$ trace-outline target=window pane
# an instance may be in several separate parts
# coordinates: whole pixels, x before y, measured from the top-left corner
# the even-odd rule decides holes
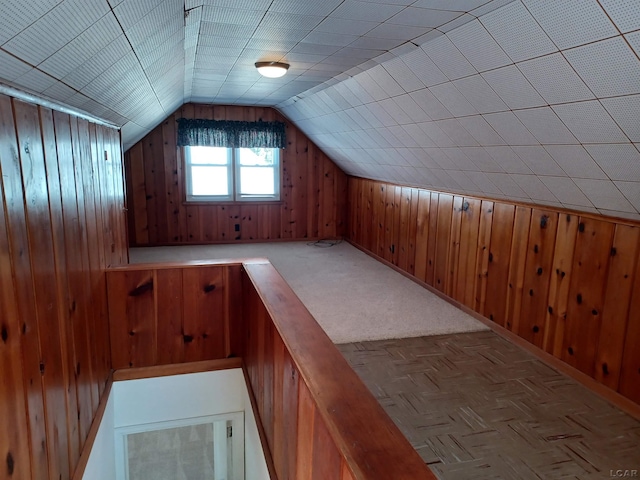
[[[190,154],[190,160],[191,164],[203,164],[228,165],[228,149],[224,147],[189,146]]]
[[[228,171],[227,167],[201,166],[193,166],[191,172],[192,189],[191,194],[195,196],[229,196],[229,187]]]
[[[240,165],[246,166],[255,165],[271,166],[277,164],[277,149],[265,148],[239,148],[238,153]]]
[[[256,167],[243,167],[240,168],[240,175],[241,195],[272,195],[275,193],[274,180],[274,168]]]

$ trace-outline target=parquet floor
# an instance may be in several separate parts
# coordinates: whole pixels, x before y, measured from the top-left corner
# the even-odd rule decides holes
[[[491,331],[471,333],[345,344],[337,346],[382,405],[438,477],[444,479],[579,479],[640,478],[640,422],[614,407],[575,381],[556,371]]]

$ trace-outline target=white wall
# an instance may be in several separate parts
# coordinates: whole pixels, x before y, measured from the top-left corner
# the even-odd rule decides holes
[[[238,368],[226,370],[145,379],[114,382],[105,413],[83,478],[90,480],[111,480],[115,478],[115,443],[114,428],[220,414],[241,411],[245,412],[245,477],[252,480],[269,479],[269,476],[246,386],[242,370]]]
[[[116,478],[116,466],[114,436],[114,395],[112,389],[108,398],[104,414],[84,472],[83,479],[92,480],[112,480]]]

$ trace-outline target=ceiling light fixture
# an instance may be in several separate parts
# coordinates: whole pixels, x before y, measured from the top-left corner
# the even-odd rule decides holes
[[[277,62],[256,62],[255,66],[260,74],[266,77],[273,78],[278,78],[283,76],[287,71],[289,67],[289,64]]]

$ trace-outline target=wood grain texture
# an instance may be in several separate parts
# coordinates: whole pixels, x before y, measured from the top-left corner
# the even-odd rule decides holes
[[[109,269],[106,274],[109,309],[109,319],[113,368],[148,367],[166,364],[222,359],[238,353],[242,340],[242,305],[238,305],[241,291],[240,265],[212,262],[211,264],[145,265],[132,265],[122,268]]]
[[[640,251],[640,225],[591,215],[578,216],[570,212],[461,196],[412,188],[411,197],[418,196],[417,209],[408,226],[401,222],[399,231],[387,223],[385,193],[400,188],[404,192],[407,187],[371,180],[349,177],[349,215],[353,236],[348,239],[355,245],[398,268],[409,276],[432,287],[516,334],[521,338],[613,389],[637,402],[640,396],[639,357],[631,346],[640,336],[637,267]],[[404,259],[395,264],[371,235],[365,235],[362,225],[370,222],[383,236],[376,237],[385,245],[415,245],[415,263],[413,271]],[[367,210],[367,202],[380,207]]]
[[[264,427],[269,451],[273,452],[276,471],[285,478],[309,479],[346,478],[371,479],[387,478],[408,479],[435,478],[418,455],[339,353],[333,344],[278,273],[269,263],[248,261],[244,267],[243,300],[248,339],[243,353],[250,385],[255,395],[260,420]],[[277,444],[276,440],[285,437],[285,429],[296,435],[296,443]],[[295,406],[297,409],[297,426],[293,426]],[[291,462],[291,454],[295,459],[295,467]]]
[[[263,241],[267,240],[341,237],[347,235],[347,176],[296,127],[276,111],[269,108],[215,105],[187,104],[180,108],[125,153],[125,168],[129,174],[127,178],[129,238],[133,246]],[[182,149],[177,147],[176,121],[180,118],[200,118],[255,121],[284,121],[287,131],[287,147],[281,151],[282,176],[281,201],[271,204],[214,205],[185,203],[183,160]]]
[[[73,476],[111,369],[109,337],[106,331],[106,285],[104,271],[111,262],[127,257],[125,240],[113,241],[109,231],[125,237],[124,196],[119,132],[69,115],[0,95],[0,169],[2,173],[1,193],[0,268],[0,370],[4,373],[0,386],[0,414],[3,424],[0,440],[3,478],[69,478]],[[104,165],[104,150],[110,151],[111,164]]]

